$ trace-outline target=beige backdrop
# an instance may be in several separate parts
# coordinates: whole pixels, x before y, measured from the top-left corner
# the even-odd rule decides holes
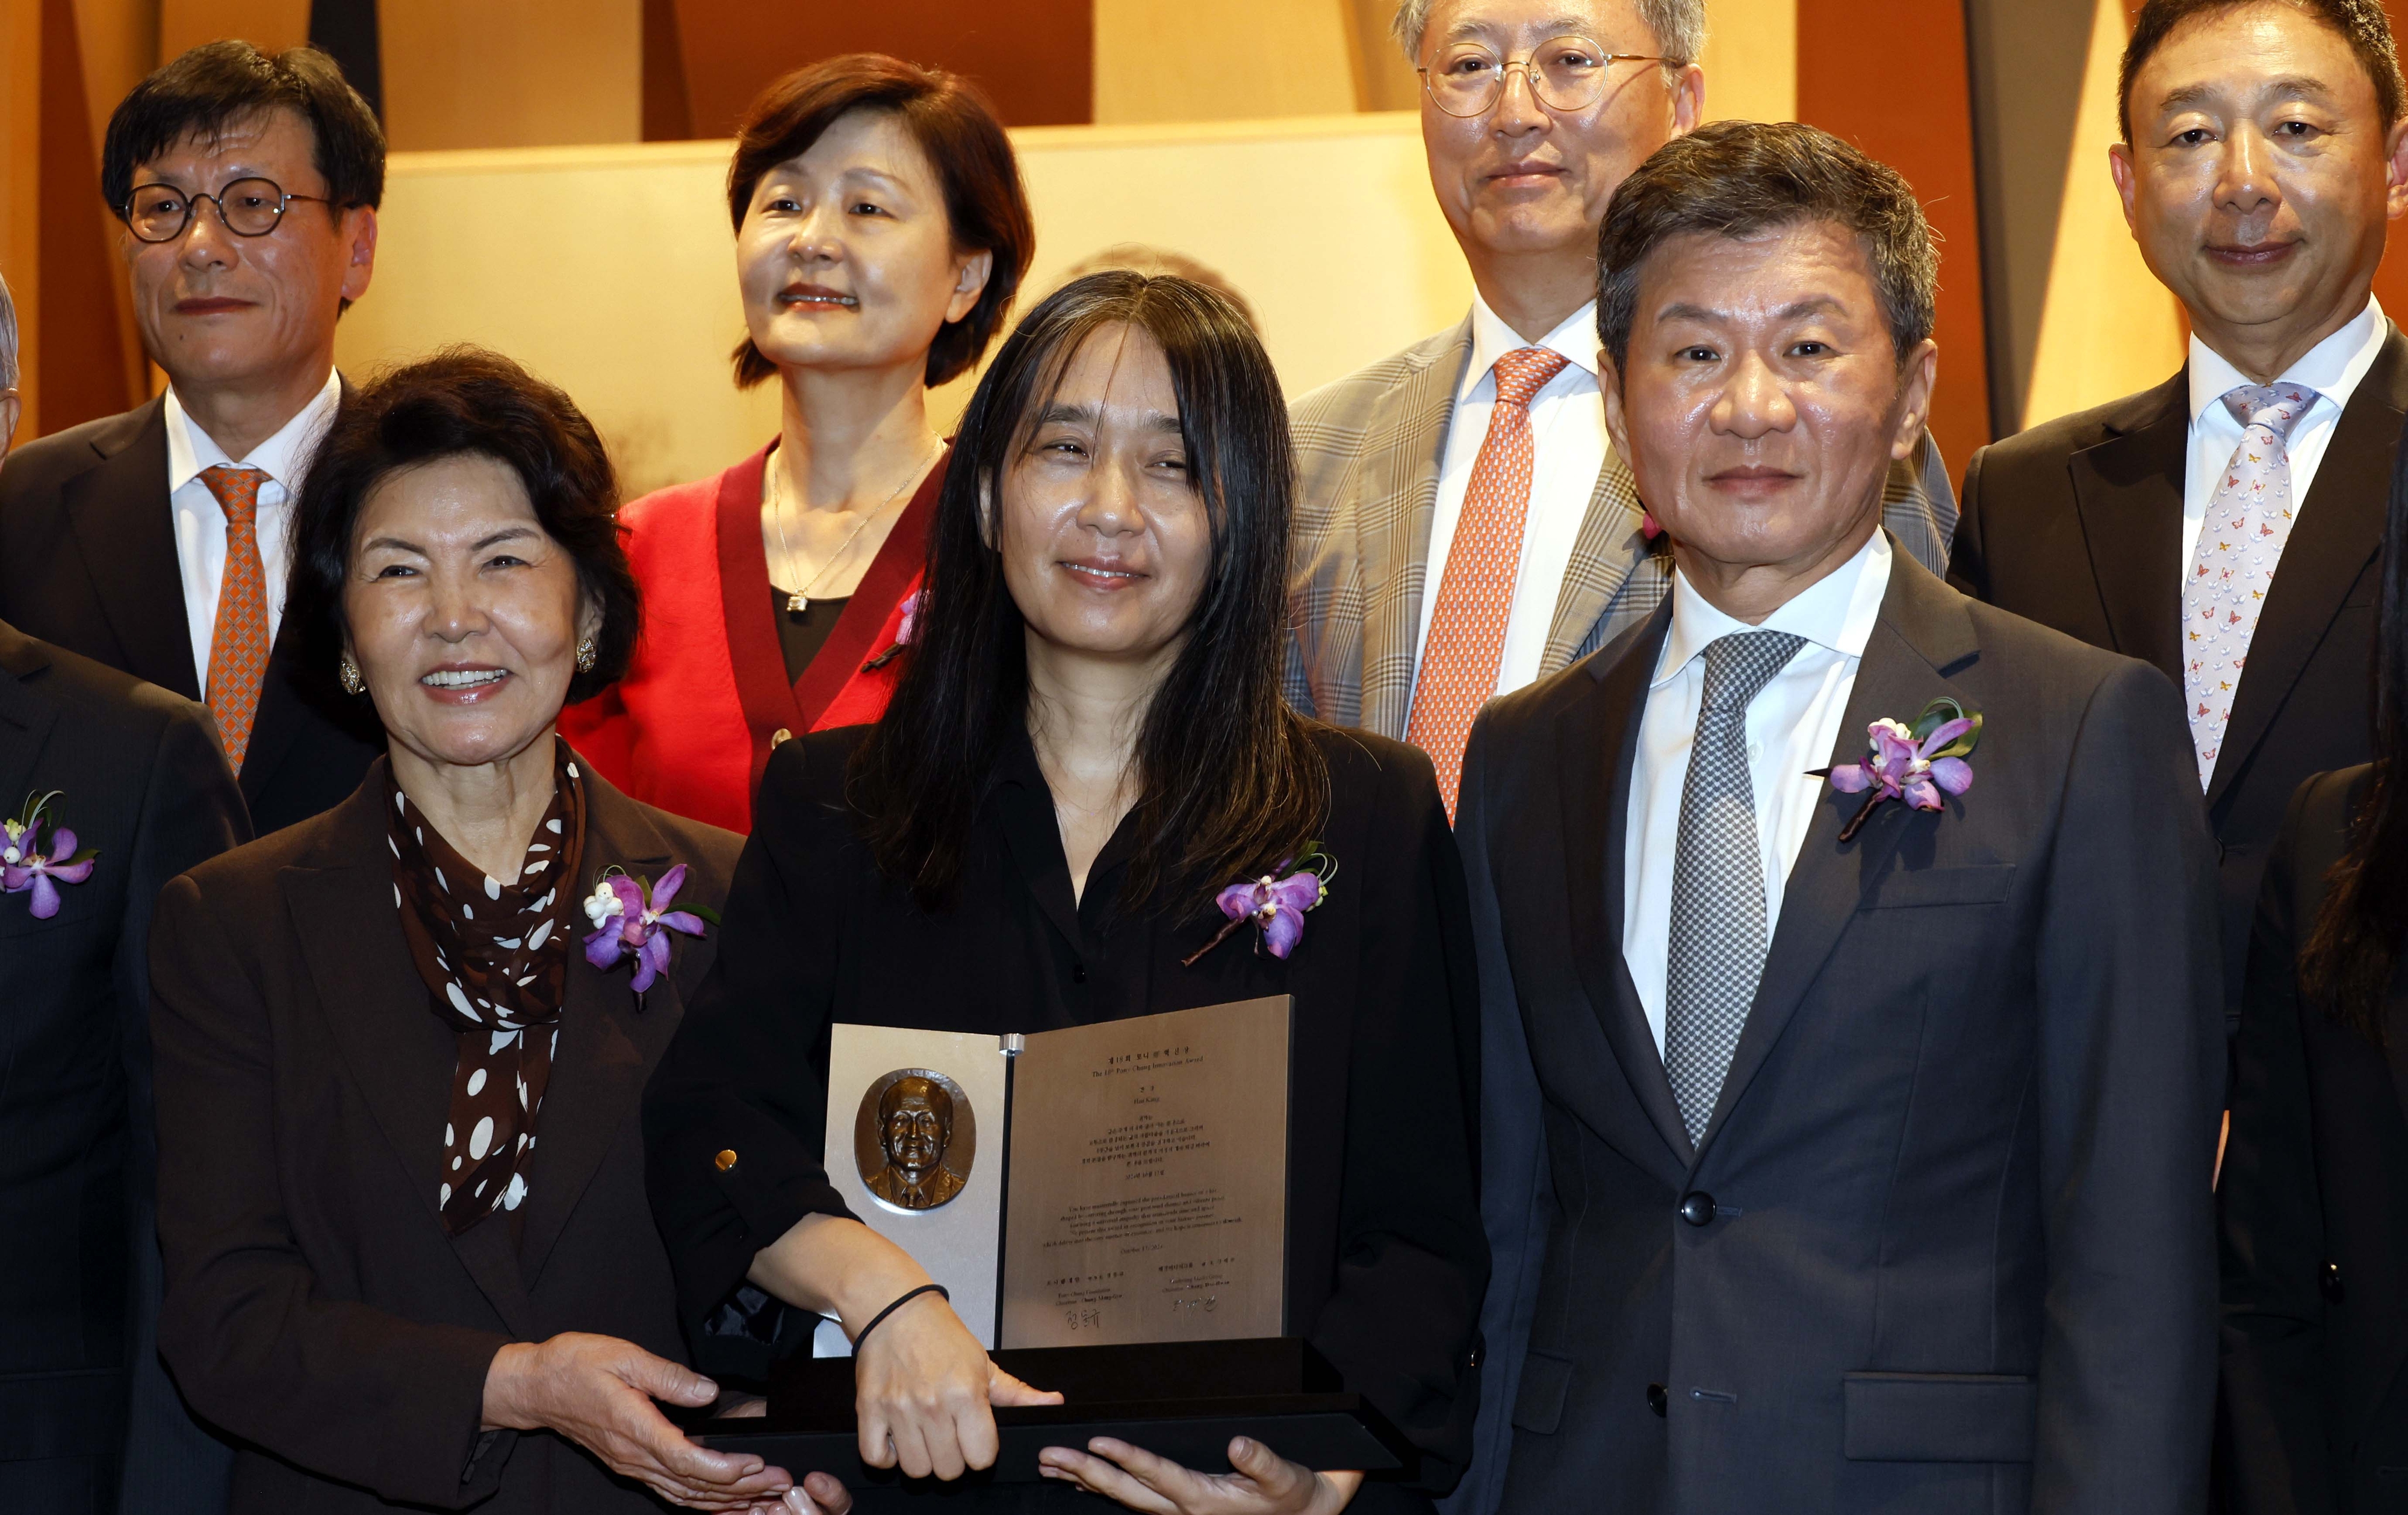
[[[584,407],[610,443],[631,493],[715,471],[764,443],[776,427],[775,386],[739,394],[730,383],[728,355],[742,330],[722,184],[730,145],[700,142],[395,154],[391,164],[375,283],[343,322],[337,359],[351,375],[464,340],[498,349],[562,385]],[[1290,395],[1334,379],[1460,318],[1471,296],[1469,277],[1429,193],[1415,115],[1398,112],[1187,125],[1036,128],[1014,133],[1040,235],[1028,288],[1040,293],[1072,262],[1113,243],[1139,242],[1177,250],[1211,264],[1249,296]],[[968,400],[967,379],[938,396],[948,419]]]

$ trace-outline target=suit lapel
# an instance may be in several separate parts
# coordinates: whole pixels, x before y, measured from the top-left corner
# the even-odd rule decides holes
[[[639,1010],[629,984],[632,971],[624,965],[607,972],[594,968],[578,950],[570,951],[558,1043],[538,1123],[520,1254],[520,1268],[528,1289],[534,1288],[573,1210],[621,1133],[635,1120],[647,1072],[666,1046],[681,1017],[679,954],[693,950],[681,940],[673,943],[672,970],[654,983]],[[588,800],[582,878],[563,882],[580,895],[611,864],[654,880],[677,862],[667,840],[641,808],[609,784],[589,765],[582,765]]]
[[[1401,739],[1409,718],[1440,474],[1455,393],[1470,346],[1470,321],[1468,315],[1451,342],[1427,365],[1398,385],[1385,405],[1383,422],[1367,450],[1365,475],[1357,488],[1361,574],[1367,592],[1363,627],[1361,724]]]
[[[2156,665],[2181,687],[2180,624],[2181,534],[2188,429],[2186,375],[2179,372],[2166,383],[2134,397],[2108,427],[2117,435],[2071,455],[2068,465],[2096,585],[2103,605],[2114,650]]]
[[[1670,621],[1669,602],[1657,610],[1626,650],[1558,719],[1555,736],[1563,820],[1570,945],[1580,980],[1631,1090],[1680,1166],[1689,1162],[1689,1141],[1622,950],[1627,798],[1633,773],[1641,711]]]
[[[33,684],[50,662],[40,645],[0,622],[0,816],[14,815],[31,788],[33,770],[59,712],[55,703],[36,692]]]
[[[331,814],[334,825],[306,864],[283,869],[279,879],[330,1035],[398,1164],[409,1203],[423,1209],[428,1225],[442,1225],[437,1204],[442,1140],[457,1055],[456,1035],[435,1015],[399,925],[382,808],[386,793],[385,761],[380,758],[358,791]],[[455,1255],[512,1331],[529,1338],[539,1335],[526,1292],[506,1248],[478,1238],[483,1225],[452,1243]]]
[[[290,618],[280,627],[263,682],[261,698],[252,733],[238,777],[245,802],[256,810],[261,796],[308,721],[311,694],[296,647],[302,636]],[[359,721],[371,715],[364,700],[354,700],[351,720]],[[326,697],[336,697],[331,687],[322,693]]]
[[[1558,596],[1540,668],[1540,678],[1548,677],[1569,665],[1649,550],[1641,528],[1644,514],[1630,470],[1619,455],[1609,450],[1590,499]]]
[[[1894,801],[1879,807],[1850,843],[1842,847],[1837,836],[1864,800],[1827,788],[1787,879],[1757,992],[1698,1151],[1704,1152],[1770,1053],[1860,903],[1910,827],[1929,826],[1946,820]],[[1893,552],[1890,582],[1842,718],[1832,762],[1853,761],[1862,753],[1867,725],[1883,716],[1911,721],[1932,697],[1953,692],[1945,675],[1979,650],[1963,600],[1900,549]]]
[[[126,424],[94,442],[105,462],[65,481],[61,493],[96,598],[125,659],[125,670],[191,699],[199,699],[199,679],[189,632],[166,485],[167,446],[164,403],[155,399],[126,417]]]
[[[2408,399],[2408,341],[2394,328],[2340,418],[2280,559],[2251,644],[2206,796],[2214,808],[2247,764],[2361,572],[2381,550],[2393,460]]]

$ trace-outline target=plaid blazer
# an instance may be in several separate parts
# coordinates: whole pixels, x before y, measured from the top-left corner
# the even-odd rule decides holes
[[[1305,395],[1290,407],[1298,473],[1283,686],[1295,707],[1323,721],[1403,740],[1412,691],[1427,560],[1440,474],[1456,389],[1472,343],[1469,316],[1457,326]],[[1627,463],[1610,451],[1597,481],[1559,593],[1540,672],[1543,678],[1597,650],[1656,609],[1670,589],[1670,558],[1651,551],[1640,529],[1643,512]],[[1897,540],[1935,575],[1944,573],[1957,514],[1956,499],[1936,443],[1927,431],[1913,458],[1893,465],[1885,492],[1884,521]]]

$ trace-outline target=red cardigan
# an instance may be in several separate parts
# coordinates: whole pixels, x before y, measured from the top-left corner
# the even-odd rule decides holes
[[[951,454],[948,449],[903,511],[812,664],[789,686],[769,598],[769,578],[759,522],[766,449],[715,477],[657,491],[624,507],[617,515],[643,596],[642,632],[629,671],[617,684],[563,712],[558,728],[623,793],[674,813],[742,833],[750,830],[752,797],[771,749],[796,734],[879,720],[899,671],[905,602],[919,590],[927,530]]]

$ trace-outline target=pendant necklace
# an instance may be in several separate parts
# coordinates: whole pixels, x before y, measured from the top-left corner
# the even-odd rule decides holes
[[[943,449],[941,438],[937,446],[854,530],[801,589],[788,593],[785,608],[790,614],[807,612],[810,603],[809,592],[838,563],[842,561],[853,545],[872,522],[882,518],[906,488],[918,482]],[[791,564],[796,559],[783,524],[785,489],[781,483],[771,504],[772,518],[777,528],[781,550]],[[782,479],[782,472],[772,458],[768,465],[774,471],[770,477]]]

